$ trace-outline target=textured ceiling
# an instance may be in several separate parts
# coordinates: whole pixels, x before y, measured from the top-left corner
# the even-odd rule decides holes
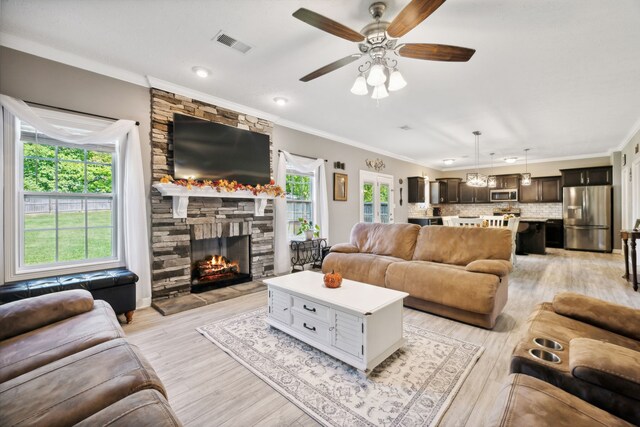
[[[441,169],[443,158],[456,158],[455,168],[472,164],[473,130],[481,130],[481,163],[488,164],[490,151],[497,157],[523,156],[523,148],[530,148],[529,160],[595,156],[621,147],[640,124],[640,0],[450,0],[400,41],[451,44],[477,49],[469,63],[445,63],[399,58],[399,66],[409,86],[378,103],[367,96],[359,98],[349,92],[361,60],[306,84],[298,80],[301,76],[358,50],[356,44],[330,35],[301,22],[290,15],[303,6],[358,30],[371,21],[367,11],[370,1],[213,0],[148,0],[126,1],[0,0],[0,43],[75,65],[90,64],[108,74],[130,79],[150,76],[275,115],[286,121],[379,149]],[[221,30],[253,47],[246,56],[210,40]],[[407,4],[408,0],[391,0],[385,18],[390,20]],[[213,75],[204,81],[190,71],[197,65],[208,67]],[[290,99],[285,108],[273,104],[276,95]]]

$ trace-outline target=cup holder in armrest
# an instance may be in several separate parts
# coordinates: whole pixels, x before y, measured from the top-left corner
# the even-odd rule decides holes
[[[561,362],[560,357],[553,353],[549,351],[538,348],[533,349],[529,349],[529,353],[533,358],[547,362],[557,364]]]
[[[533,343],[541,347],[542,347],[558,351],[562,351],[564,348],[561,344],[553,340],[545,338],[538,337],[533,339]]]

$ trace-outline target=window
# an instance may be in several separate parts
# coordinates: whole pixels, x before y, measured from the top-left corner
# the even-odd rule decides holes
[[[47,269],[117,261],[119,257],[118,240],[117,189],[116,185],[117,161],[115,146],[95,146],[67,144],[50,138],[39,132],[27,123],[17,122],[19,137],[15,147],[16,159],[16,222],[17,228],[15,238],[18,251],[16,262],[16,273]],[[83,133],[83,129],[64,127],[68,131]]]
[[[287,207],[288,229],[288,237],[295,238],[299,230],[299,219],[303,218],[312,223],[314,217],[313,196],[313,187],[314,175],[301,173],[289,169],[286,178]]]

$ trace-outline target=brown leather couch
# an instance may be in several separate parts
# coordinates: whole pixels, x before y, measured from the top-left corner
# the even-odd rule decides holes
[[[513,351],[511,363],[511,372],[524,374],[539,378],[599,408],[631,423],[640,425],[640,311],[620,305],[573,293],[557,294],[552,303],[541,303],[529,317],[526,333]],[[558,344],[547,342],[545,347],[533,342],[538,338],[550,340]],[[540,359],[536,355],[545,357]]]
[[[322,266],[323,272],[337,271],[349,279],[410,293],[403,303],[407,306],[486,328],[493,328],[497,318],[506,304],[508,293],[508,275],[512,268],[511,261],[512,235],[508,229],[490,228],[428,226],[423,227],[413,224],[374,224],[360,223],[353,226],[349,243],[333,245]]]
[[[536,378],[520,374],[512,374],[498,394],[496,401],[485,422],[485,427],[578,427],[628,427],[632,425],[562,390]]]
[[[166,401],[166,391],[153,369],[135,346],[128,343],[111,307],[103,301],[94,301],[90,293],[84,290],[72,290],[25,299],[0,306],[0,421],[0,426],[35,425],[60,426],[82,423],[86,425],[144,425],[177,426],[181,425]]]

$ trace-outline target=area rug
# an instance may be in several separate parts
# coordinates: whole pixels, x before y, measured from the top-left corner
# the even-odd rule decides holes
[[[405,323],[404,328],[407,344],[374,369],[368,377],[354,368],[266,324],[266,309],[261,309],[240,314],[196,329],[207,338],[320,423],[327,426],[432,426],[437,424],[483,351],[481,346],[455,339]]]

